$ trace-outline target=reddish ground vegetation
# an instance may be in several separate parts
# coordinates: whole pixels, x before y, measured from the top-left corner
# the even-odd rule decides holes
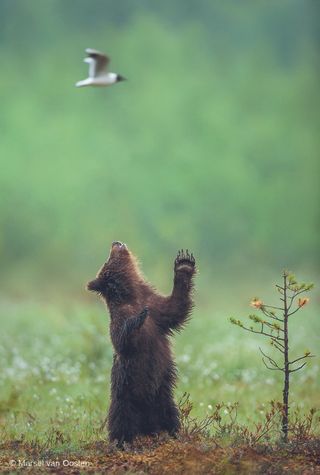
[[[93,444],[76,453],[63,453],[55,454],[49,451],[40,453],[35,446],[14,442],[0,446],[0,469],[1,473],[10,473],[18,468],[12,465],[12,460],[31,461],[60,461],[60,467],[35,467],[23,468],[31,473],[66,473],[70,474],[103,472],[117,475],[124,474],[151,474],[155,475],[172,474],[182,475],[219,474],[264,474],[268,475],[291,474],[313,474],[320,473],[320,439],[313,439],[301,444],[289,444],[285,446],[273,446],[262,444],[254,448],[242,445],[234,447],[218,447],[212,439],[198,439],[185,441],[169,439],[160,440],[161,436],[156,439],[147,437],[137,439],[133,445],[122,450],[116,450],[114,446],[106,443],[99,443]],[[64,460],[76,463],[75,467],[62,465]],[[79,461],[84,462],[81,468]]]

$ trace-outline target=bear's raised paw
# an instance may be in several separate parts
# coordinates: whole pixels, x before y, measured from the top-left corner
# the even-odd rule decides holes
[[[179,250],[176,258],[174,267],[175,271],[183,270],[187,270],[193,272],[195,269],[195,259],[192,253],[189,253],[188,248],[185,253],[183,249],[182,249],[180,250]]]

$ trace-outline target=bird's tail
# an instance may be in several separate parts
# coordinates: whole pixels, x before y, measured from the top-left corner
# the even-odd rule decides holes
[[[79,81],[74,85],[77,87],[82,87],[89,86],[90,84],[88,80],[86,79],[84,80]]]

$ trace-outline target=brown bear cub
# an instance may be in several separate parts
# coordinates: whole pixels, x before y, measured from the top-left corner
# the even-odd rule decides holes
[[[114,349],[114,354],[111,378],[111,402],[108,418],[108,426],[110,441],[117,441],[118,445],[132,441],[135,436],[153,434],[166,430],[173,435],[179,430],[179,417],[178,410],[173,398],[173,392],[176,381],[176,370],[171,351],[169,337],[175,329],[179,331],[188,320],[193,306],[192,298],[193,278],[195,271],[195,258],[187,251],[179,251],[174,263],[174,284],[171,296],[161,296],[152,286],[146,282],[139,269],[135,258],[126,245],[117,241],[112,243],[109,258],[98,273],[96,279],[88,283],[87,288],[101,295],[108,307],[111,319],[110,326],[110,334]]]

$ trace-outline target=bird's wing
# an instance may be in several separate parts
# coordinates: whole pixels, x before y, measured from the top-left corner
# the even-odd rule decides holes
[[[96,77],[106,72],[107,66],[110,60],[108,56],[94,49],[88,48],[86,50],[87,57],[84,61],[89,63],[89,77]]]

